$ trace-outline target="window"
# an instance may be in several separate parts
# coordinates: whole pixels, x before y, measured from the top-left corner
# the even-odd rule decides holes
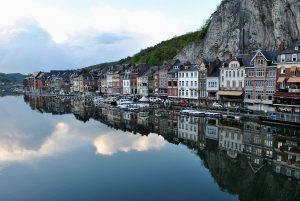
[[[235,71],[233,71],[233,77],[235,77]]]
[[[222,82],[224,82],[224,76],[222,76]]]
[[[258,59],[257,62],[258,65],[263,65],[263,60],[262,59]]]
[[[241,87],[243,87],[243,82],[241,81],[239,81],[239,87],[243,88]]]
[[[242,69],[241,71],[241,77],[245,76],[244,75],[244,71]]]
[[[239,75],[239,71],[237,71],[237,77],[241,76]]]
[[[265,75],[265,74],[264,70],[257,70],[256,73],[256,77],[264,77]]]
[[[193,81],[190,81],[191,85],[192,87],[193,85]]]
[[[236,87],[236,81],[232,81],[232,87]]]
[[[188,96],[188,90],[186,90],[186,96]]]
[[[194,86],[197,86],[197,81],[194,81]]]
[[[292,77],[296,77],[296,71],[292,71],[291,74]]]
[[[227,81],[227,87],[230,87],[230,81]]]
[[[186,88],[188,85],[188,81],[186,81]]]
[[[285,62],[285,55],[281,55],[281,62]]]
[[[193,77],[193,71],[191,74],[191,77]]]
[[[226,69],[226,77],[228,77],[228,71]]]
[[[229,71],[229,77],[231,77],[231,71]]]
[[[251,77],[255,76],[254,75],[254,71],[253,70],[249,70],[248,72],[248,76]]]
[[[285,74],[286,72],[285,67],[281,67],[280,72],[280,74]]]
[[[292,61],[297,61],[297,54],[293,54],[292,57]]]

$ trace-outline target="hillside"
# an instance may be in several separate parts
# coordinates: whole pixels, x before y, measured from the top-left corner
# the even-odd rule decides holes
[[[23,80],[23,79],[27,76],[19,73],[8,74],[0,73],[0,83],[9,84],[22,84]]]
[[[293,42],[299,40],[300,36],[300,0],[250,0],[224,0],[217,10],[211,17],[211,23],[206,36],[203,40],[189,44],[175,57],[183,62],[188,61],[195,63],[201,62],[202,59],[211,56],[217,56],[222,59],[226,58],[231,53],[235,54],[244,53],[258,49],[273,50],[277,50],[280,43],[284,41],[286,45],[290,45]]]
[[[131,63],[140,64],[146,64],[151,66],[160,65],[164,62],[174,58],[177,54],[181,52],[183,48],[190,44],[194,42],[200,41],[205,38],[207,32],[210,25],[210,20],[207,20],[206,24],[198,31],[192,32],[181,36],[177,36],[169,40],[164,41],[152,47],[147,48],[143,50],[131,57],[126,58],[116,62],[98,64],[91,66],[87,67],[87,69],[93,69],[106,68],[109,66],[121,64],[127,64]]]
[[[191,43],[199,41],[205,38],[207,32],[210,25],[210,20],[208,20],[204,26],[198,31],[193,32],[180,36],[178,36],[166,41],[164,41],[152,47],[150,47],[141,51],[133,56],[119,61],[119,63],[143,63],[151,65],[159,65],[163,63],[163,62],[174,58],[183,48]]]

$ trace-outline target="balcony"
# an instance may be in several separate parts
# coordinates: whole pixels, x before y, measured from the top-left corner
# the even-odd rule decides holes
[[[300,93],[300,89],[290,89],[292,88],[288,89],[288,92],[291,93]]]

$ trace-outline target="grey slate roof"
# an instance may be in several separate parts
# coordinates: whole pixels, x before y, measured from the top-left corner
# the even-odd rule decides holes
[[[230,59],[229,57],[226,61],[224,61],[222,65],[224,65],[224,67],[228,67],[230,62],[234,61],[238,61],[240,64],[240,66],[244,66],[245,63],[250,55],[246,54],[240,54],[236,56],[234,56]]]
[[[285,50],[284,50],[278,54],[289,54],[296,53],[300,53],[300,40],[298,41],[293,43]],[[298,50],[295,50],[296,45],[298,48]]]
[[[251,62],[259,51],[263,54],[263,55],[269,62],[268,61],[268,66],[273,66],[277,65],[276,62],[277,64],[277,59],[278,51],[267,51],[257,50],[252,53],[248,59],[246,59],[245,64],[246,67],[254,67],[254,63],[251,63]]]

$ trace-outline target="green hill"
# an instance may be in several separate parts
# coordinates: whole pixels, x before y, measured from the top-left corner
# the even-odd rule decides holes
[[[27,76],[19,73],[15,73],[9,74],[0,73],[0,82],[6,84],[13,84],[11,83],[18,84],[22,84],[23,80],[23,79]]]
[[[159,65],[163,63],[165,61],[172,59],[186,46],[193,42],[196,42],[202,40],[206,36],[210,24],[210,20],[208,20],[205,25],[201,28],[201,30],[185,34],[186,35],[178,36],[166,41],[164,41],[152,47],[142,50],[138,53],[133,56],[134,57],[129,57],[125,59],[120,60],[119,63],[145,63],[151,65]]]
[[[128,57],[119,61],[115,62],[99,64],[87,67],[89,69],[95,69],[117,64],[126,64],[130,63],[154,65],[159,65],[166,61],[172,59],[185,47],[191,43],[199,41],[205,38],[209,28],[210,24],[210,18],[205,24],[199,31],[191,32],[181,36],[177,36],[169,40],[164,41],[152,47],[147,48],[143,50],[131,57]]]

